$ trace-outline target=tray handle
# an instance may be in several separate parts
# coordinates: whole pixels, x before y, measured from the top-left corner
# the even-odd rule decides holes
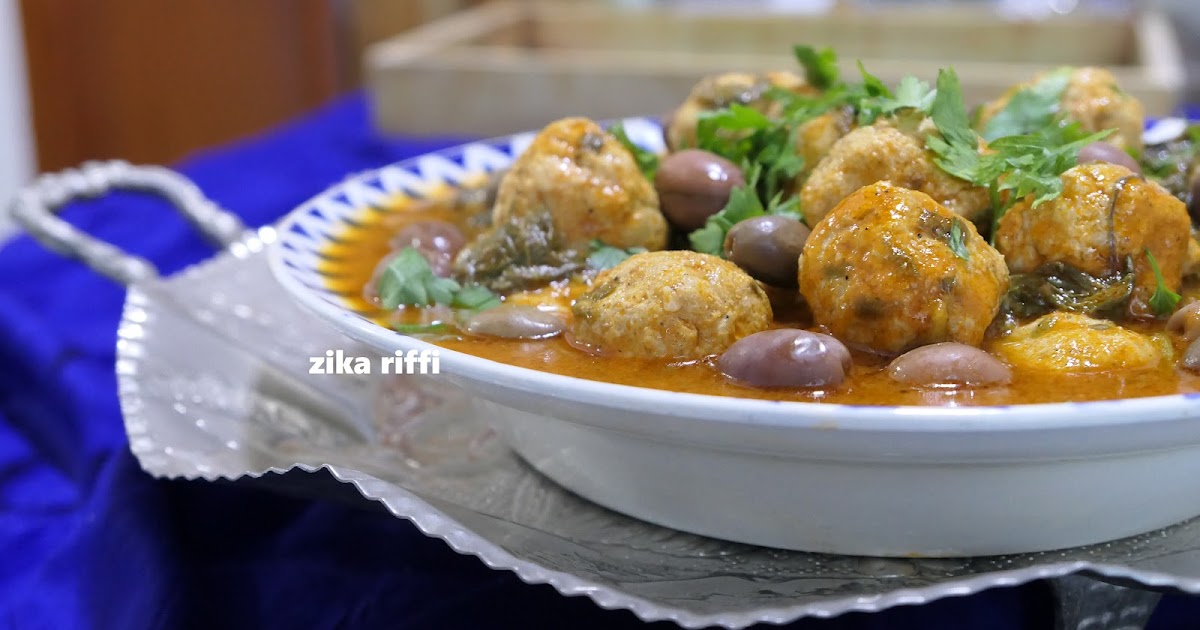
[[[246,228],[239,218],[207,199],[197,186],[179,173],[157,166],[136,166],[123,161],[87,162],[80,167],[43,175],[21,191],[12,203],[10,212],[15,222],[48,249],[78,260],[99,273],[125,286],[158,277],[158,271],[152,263],[87,234],[56,215],[70,201],[98,197],[116,190],[131,190],[156,194],[169,202],[199,231],[213,244],[223,249],[242,238]]]

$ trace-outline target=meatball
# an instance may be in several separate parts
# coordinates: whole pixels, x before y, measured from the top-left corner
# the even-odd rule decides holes
[[[1032,208],[1030,198],[1018,202],[1000,220],[995,243],[1014,273],[1032,272],[1046,262],[1057,261],[1098,277],[1122,271],[1128,257],[1132,257],[1135,280],[1128,313],[1136,318],[1153,316],[1148,301],[1157,288],[1157,281],[1145,252],[1148,247],[1160,267],[1167,286],[1174,291],[1179,291],[1184,266],[1187,261],[1190,221],[1184,204],[1156,183],[1145,180],[1122,166],[1106,163],[1093,163],[1075,166],[1062,175],[1063,191],[1059,197]]]
[[[1104,140],[1124,149],[1135,149],[1140,151],[1143,145],[1144,111],[1141,103],[1118,86],[1115,77],[1106,69],[1091,67],[1074,68],[1060,99],[1061,110],[1071,119],[1077,121],[1085,131],[1094,132],[1110,129],[1117,130]],[[1016,93],[1029,87],[1045,77],[1043,73],[1030,82],[1014,86],[998,99],[982,106],[978,124],[981,128],[1005,107]]]
[[[1015,367],[1072,372],[1144,368],[1157,366],[1163,358],[1160,346],[1150,337],[1125,329],[1110,321],[1068,312],[1053,312],[1016,329],[1009,335],[993,343],[992,351]]]
[[[636,357],[696,359],[722,352],[739,339],[767,329],[773,319],[768,297],[756,281],[735,265],[718,257],[689,251],[661,251],[634,255],[616,266],[598,275],[592,288],[577,299],[572,308],[575,318],[574,341],[599,353]]]
[[[764,96],[769,89],[778,87],[803,93],[817,93],[816,89],[807,85],[804,79],[790,72],[768,72],[762,74],[728,73],[706,77],[696,84],[685,101],[674,113],[666,131],[667,145],[674,151],[686,148],[694,148],[697,142],[696,135],[697,124],[702,113],[727,107],[735,103],[752,107],[769,115],[778,115],[778,110],[774,102]]]
[[[864,187],[846,198],[817,225],[809,237],[800,260],[799,285],[817,323],[845,342],[894,355],[922,345],[950,341],[978,346],[997,313],[1010,279],[1002,257],[980,236],[973,225],[923,193],[880,182]]]
[[[805,122],[796,128],[796,153],[805,160],[803,169],[796,178],[796,192],[798,195],[802,183],[817,165],[827,156],[834,145],[855,127],[855,119],[852,111],[847,108],[829,112]]]
[[[568,247],[585,247],[588,241],[597,239],[617,248],[643,247],[652,250],[663,249],[667,239],[667,223],[659,208],[659,199],[653,186],[640,171],[632,154],[617,140],[592,121],[581,118],[568,118],[551,123],[540,132],[525,152],[520,155],[500,184],[493,212],[493,224],[505,224],[513,219],[548,211],[553,218],[555,228]]]
[[[925,139],[929,133],[937,133],[932,124],[926,119],[918,125],[905,121],[881,120],[870,126],[855,129],[834,143],[827,156],[816,165],[802,185],[799,192],[806,220],[813,227],[847,196],[864,186],[886,180],[897,186],[920,191],[930,196],[939,204],[974,222],[981,221],[990,211],[990,199],[987,191],[948,174],[935,165],[931,153],[925,148]]]

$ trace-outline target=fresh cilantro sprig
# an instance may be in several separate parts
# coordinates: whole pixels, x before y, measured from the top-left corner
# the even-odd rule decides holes
[[[689,234],[689,241],[693,250],[719,256],[723,255],[725,237],[730,229],[739,222],[752,218],[769,214],[787,216],[800,220],[804,218],[800,211],[798,197],[793,196],[785,198],[783,191],[778,192],[764,205],[756,191],[760,170],[757,166],[750,171],[745,185],[734,188],[731,192],[729,201],[723,209],[708,218],[704,226]]]
[[[630,139],[622,123],[618,122],[610,127],[608,131],[632,154],[640,170],[647,179],[653,181],[658,168],[660,160],[658,155],[639,146]]]
[[[985,124],[982,135],[985,140],[991,141],[1002,137],[1032,133],[1045,128],[1054,122],[1060,110],[1060,99],[1068,84],[1073,70],[1068,66],[1049,73],[1030,86],[1018,90],[1003,108]]]
[[[590,244],[591,253],[585,261],[588,268],[599,271],[606,270],[614,267],[633,255],[648,252],[645,247],[635,247],[623,249],[607,245],[599,240],[592,240]]]
[[[993,207],[991,236],[993,244],[1000,220],[1015,203],[1032,195],[1032,208],[1058,197],[1063,189],[1061,175],[1077,164],[1079,150],[1088,144],[1102,139],[1113,132],[1108,130],[1088,135],[1083,132],[1077,123],[1069,123],[1058,117],[1052,118],[1040,128],[1028,133],[998,137],[991,142],[986,153],[980,151],[980,138],[970,126],[958,78],[951,68],[940,71],[930,116],[940,135],[929,135],[925,144],[935,155],[935,163],[947,173],[988,189]]]
[[[732,192],[729,204],[745,204],[752,201],[744,196],[752,193],[756,197],[753,201],[760,209],[773,204],[780,205],[792,181],[804,169],[804,159],[795,152],[795,128],[785,120],[775,120],[749,107],[735,104],[727,108],[702,115],[698,125],[697,137],[699,148],[714,153],[739,164],[747,181],[738,202]],[[798,200],[789,199],[790,206],[798,209]],[[727,132],[741,132],[732,135]]]
[[[382,307],[388,310],[394,310],[402,306],[420,307],[441,304],[469,310],[484,310],[500,305],[500,298],[486,288],[479,285],[462,286],[453,279],[435,276],[425,257],[415,247],[406,247],[393,258],[380,276],[377,286],[377,293]]]
[[[936,89],[932,89],[929,84],[911,75],[904,76],[899,83],[894,94],[884,86],[880,80],[867,72],[860,62],[859,67],[864,79],[863,87],[864,95],[860,97],[854,105],[858,113],[858,120],[861,125],[871,124],[880,117],[895,115],[903,111],[908,110],[926,114],[930,113],[936,94]]]
[[[1149,305],[1155,314],[1161,317],[1171,314],[1175,310],[1182,298],[1180,294],[1176,293],[1166,286],[1165,280],[1158,263],[1148,248],[1143,248],[1156,280],[1156,289],[1149,300]]]
[[[798,45],[793,48],[794,55],[804,69],[807,83],[820,89],[826,89],[838,83],[840,79],[840,73],[837,63],[837,57],[835,51],[828,47],[818,50],[810,46]]]

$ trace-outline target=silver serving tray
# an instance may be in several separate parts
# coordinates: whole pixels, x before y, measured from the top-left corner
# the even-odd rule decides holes
[[[585,595],[604,608],[628,609],[644,620],[671,620],[687,628],[715,625],[736,629],[758,622],[782,623],[805,617],[830,617],[853,611],[875,611],[1052,577],[1059,601],[1059,628],[1139,628],[1150,616],[1161,590],[1200,593],[1200,519],[1122,541],[1056,552],[966,559],[878,559],[782,551],[719,541],[647,524],[594,505],[559,487],[523,463],[498,440],[476,410],[474,398],[437,377],[309,375],[310,358],[334,349],[371,358],[373,353],[297,307],[271,279],[262,251],[275,238],[272,227],[247,232],[235,218],[212,205],[187,181],[165,169],[106,163],[45,177],[23,192],[13,207],[14,219],[43,243],[129,286],[117,344],[118,390],[131,450],[147,473],[161,478],[252,480],[274,473],[322,470],[462,553],[474,555],[491,568],[511,570],[528,583],[548,583],[565,595]],[[102,194],[113,188],[148,190],[165,195],[224,250],[214,258],[164,280],[151,265],[81,234],[52,213],[72,198]],[[311,481],[302,476],[291,489],[305,493]]]

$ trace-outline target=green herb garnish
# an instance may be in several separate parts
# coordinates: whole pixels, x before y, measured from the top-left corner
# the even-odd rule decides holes
[[[452,306],[473,311],[481,311],[500,306],[502,302],[498,296],[486,287],[476,284],[470,284],[462,287],[455,295],[452,301]]]
[[[1157,286],[1149,301],[1149,305],[1157,316],[1165,316],[1173,313],[1181,299],[1181,295],[1171,290],[1166,284],[1160,268],[1155,258],[1147,247],[1144,251],[1155,277]]]
[[[379,278],[377,290],[381,306],[388,310],[394,310],[402,306],[422,307],[438,304],[473,310],[483,310],[500,305],[500,298],[486,288],[478,285],[462,286],[453,279],[439,277],[434,274],[425,257],[415,247],[406,247],[390,262]]]
[[[939,72],[937,91],[931,110],[931,117],[941,136],[930,135],[926,141],[927,147],[936,154],[935,163],[947,173],[989,189],[993,207],[991,238],[993,243],[1000,220],[1011,206],[1033,194],[1032,208],[1057,197],[1062,193],[1061,174],[1076,165],[1080,148],[1112,134],[1112,129],[1085,136],[1078,124],[1055,118],[1034,132],[997,138],[989,145],[990,153],[979,153],[979,137],[969,125],[960,84],[952,69]],[[1003,192],[1011,192],[1006,201],[1001,199]]]
[[[645,247],[635,247],[623,249],[610,246],[598,240],[592,240],[590,244],[591,253],[586,260],[587,267],[594,270],[606,270],[614,267],[633,255],[648,252]]]
[[[954,220],[950,230],[948,244],[955,255],[965,261],[969,260],[969,251],[966,246],[964,240],[964,234],[961,221]]]
[[[426,306],[434,304],[450,304],[456,292],[462,287],[452,279],[438,277],[432,271],[426,259],[416,248],[406,247],[390,262],[379,279],[377,289],[381,305],[386,309],[393,310],[403,305],[410,306]]]
[[[1065,66],[1048,74],[1034,84],[1016,92],[1002,110],[989,120],[981,133],[988,142],[1005,136],[1029,134],[1042,129],[1053,123],[1060,110],[1060,99],[1069,82],[1073,69]]]
[[[639,168],[646,178],[653,181],[660,162],[658,155],[641,147],[633,142],[628,136],[622,123],[618,122],[610,127],[608,131],[627,149],[631,152]]]
[[[689,234],[689,241],[694,251],[722,256],[725,237],[730,229],[736,224],[747,219],[770,214],[788,216],[797,220],[803,220],[798,197],[792,196],[785,199],[782,190],[772,196],[768,203],[764,206],[756,190],[761,171],[759,166],[755,165],[748,174],[746,184],[735,188],[731,192],[729,201],[723,209],[707,219],[705,226]]]
[[[840,74],[837,64],[836,54],[832,49],[827,47],[820,50],[815,49],[809,46],[799,45],[793,47],[793,52],[800,65],[804,68],[807,83],[820,89],[827,89],[839,81]]]

